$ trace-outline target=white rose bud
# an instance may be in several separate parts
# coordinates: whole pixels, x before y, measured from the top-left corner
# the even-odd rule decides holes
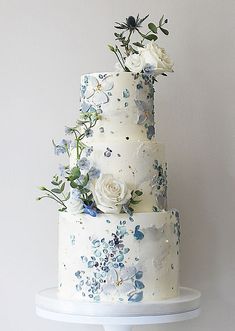
[[[130,71],[134,73],[138,73],[142,72],[143,69],[145,65],[144,58],[139,54],[133,54],[129,56],[128,56],[125,61],[125,65]]]
[[[149,65],[153,67],[153,70],[157,76],[158,75],[167,72],[173,72],[173,63],[167,54],[164,48],[159,47],[157,44],[152,41],[151,42],[147,44],[144,48],[139,48],[139,52],[143,59],[145,63],[145,65]]]
[[[120,213],[123,204],[125,204],[131,197],[131,190],[129,190],[125,183],[121,182],[121,181],[116,179],[110,174],[102,174],[97,180],[95,184],[92,189],[93,196],[96,203],[97,208],[101,210],[102,212],[107,213],[111,213],[116,214]]]

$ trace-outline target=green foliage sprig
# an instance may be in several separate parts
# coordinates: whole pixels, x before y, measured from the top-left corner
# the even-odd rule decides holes
[[[126,213],[130,216],[132,216],[134,212],[134,210],[133,206],[138,204],[142,201],[138,199],[143,195],[143,192],[139,190],[134,191],[134,189],[131,193],[131,197],[129,201],[125,204],[122,207],[122,211]]]
[[[148,29],[145,33],[141,32],[142,24],[149,16],[148,15],[141,19],[138,14],[136,18],[132,16],[127,17],[125,22],[120,23],[116,21],[114,28],[123,31],[119,32],[114,32],[115,40],[119,43],[119,47],[116,43],[113,47],[113,45],[108,45],[109,49],[114,53],[116,57],[124,71],[130,72],[129,70],[125,65],[125,59],[131,54],[138,53],[138,47],[144,47],[144,43],[147,39],[147,41],[156,41],[158,38],[158,34],[160,30],[164,35],[168,35],[169,31],[162,27],[168,23],[168,19],[165,19],[163,15],[157,24],[151,22],[147,24]],[[132,41],[132,38],[135,32],[140,36],[140,41]]]
[[[70,192],[66,193],[65,192],[67,182],[70,187],[78,189],[81,195],[80,197],[86,206],[92,204],[92,195],[89,189],[86,187],[88,183],[89,179],[89,175],[81,176],[81,170],[79,166],[79,162],[74,166],[71,170],[68,165],[63,166],[63,179],[57,174],[53,176],[51,183],[54,186],[50,189],[42,185],[39,189],[44,192],[44,195],[37,198],[37,200],[41,200],[45,198],[48,198],[53,200],[60,204],[61,208],[60,207],[59,211],[64,211],[68,208],[66,206],[66,202],[70,197]],[[65,133],[69,135],[73,135],[74,141],[74,148],[76,148],[76,158],[78,162],[81,158],[81,155],[84,149],[88,146],[83,142],[84,138],[92,135],[92,129],[100,118],[100,115],[96,112],[87,113],[82,113],[80,119],[76,123],[74,127],[65,127]],[[70,158],[71,152],[71,145],[69,146],[67,140],[62,140],[64,141],[63,146],[56,144],[53,139],[53,144],[57,155],[66,153]]]
[[[70,197],[70,192],[68,193],[64,193],[65,187],[65,182],[61,179],[60,179],[58,175],[54,175],[52,180],[51,183],[53,186],[53,188],[49,189],[43,186],[39,188],[40,190],[44,192],[44,195],[37,198],[37,200],[41,200],[45,198],[47,198],[51,199],[55,201],[61,205],[61,207],[59,210],[59,211],[63,211],[67,208],[65,203]]]

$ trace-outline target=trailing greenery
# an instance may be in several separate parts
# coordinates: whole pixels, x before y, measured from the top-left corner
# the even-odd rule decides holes
[[[37,198],[37,200],[41,200],[45,198],[48,198],[53,200],[60,204],[60,208],[59,211],[65,211],[67,208],[65,203],[70,197],[70,192],[66,192],[66,184],[69,184],[70,187],[79,190],[80,198],[84,203],[84,205],[89,206],[93,203],[92,194],[88,188],[86,187],[88,183],[89,179],[89,174],[85,175],[86,176],[81,175],[81,171],[79,161],[81,159],[81,155],[84,149],[89,147],[83,142],[84,138],[93,134],[92,129],[96,124],[100,117],[96,112],[90,113],[82,113],[80,120],[77,121],[74,127],[65,127],[65,133],[73,136],[74,140],[73,145],[71,141],[63,139],[60,144],[56,144],[53,139],[53,144],[55,151],[55,155],[66,154],[70,157],[72,148],[76,148],[76,154],[77,164],[71,170],[68,165],[64,166],[60,166],[61,176],[57,174],[53,176],[51,183],[53,186],[50,188],[44,186],[38,187],[45,194]]]

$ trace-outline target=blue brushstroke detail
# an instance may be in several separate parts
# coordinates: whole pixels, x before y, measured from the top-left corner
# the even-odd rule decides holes
[[[138,289],[143,289],[145,286],[144,285],[141,281],[137,280],[135,282],[135,287]]]
[[[140,231],[139,232],[140,226],[141,225],[137,225],[135,228],[134,236],[136,239],[137,240],[142,240],[144,238],[144,234]]]
[[[141,279],[143,275],[143,272],[142,271],[138,271],[135,275],[136,280],[137,279]]]
[[[142,301],[143,297],[143,292],[141,291],[142,292],[135,293],[129,297],[128,301],[133,302],[137,302]]]

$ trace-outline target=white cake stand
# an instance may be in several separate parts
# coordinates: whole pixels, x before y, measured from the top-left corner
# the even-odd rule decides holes
[[[201,295],[199,291],[188,288],[180,287],[180,295],[176,298],[162,301],[145,303],[120,303],[115,304],[105,303],[89,303],[66,300],[59,298],[57,288],[46,289],[38,293],[36,297],[36,312],[38,316],[51,320],[82,324],[99,325],[103,325],[106,331],[130,331],[133,325],[143,325],[169,323],[191,319],[197,317],[200,313],[200,299]]]

